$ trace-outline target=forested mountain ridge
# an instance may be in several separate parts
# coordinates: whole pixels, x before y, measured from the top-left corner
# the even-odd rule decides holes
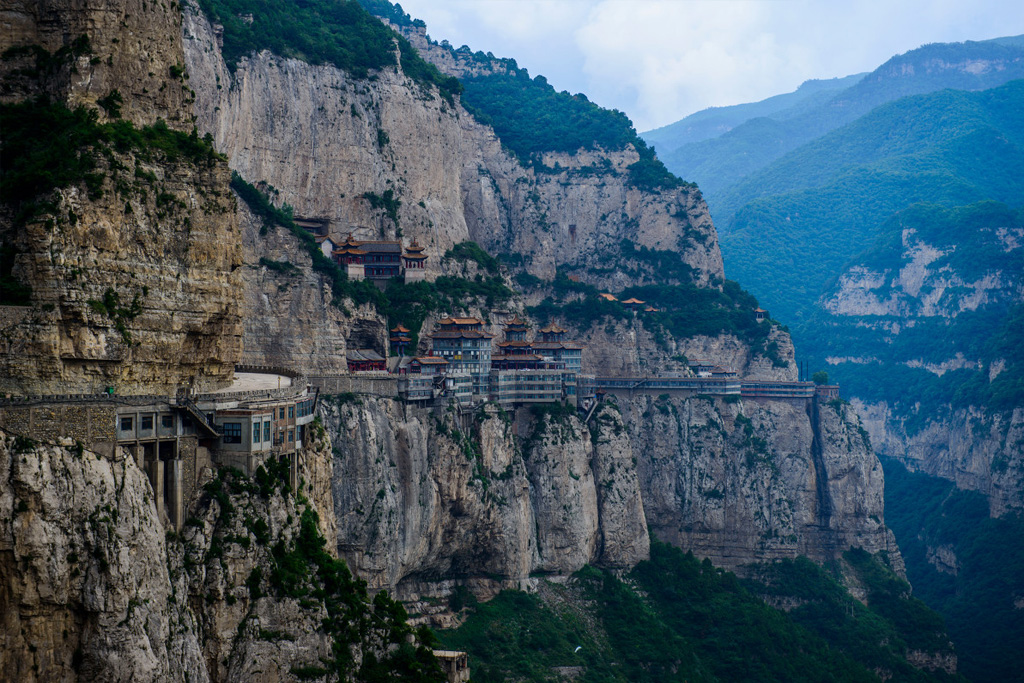
[[[804,111],[828,101],[838,93],[850,87],[867,74],[862,73],[831,79],[814,79],[803,82],[794,92],[772,96],[758,102],[708,108],[692,114],[681,120],[640,134],[644,139],[661,153],[670,153],[686,144],[715,138],[752,119],[766,117],[783,120],[795,117]]]
[[[846,89],[835,94],[831,99],[795,116],[771,115],[751,119],[716,138],[692,143],[673,149],[658,148],[659,155],[672,172],[699,185],[709,200],[716,219],[725,235],[731,221],[731,211],[719,208],[719,198],[736,183],[802,145],[866,114],[877,106],[906,96],[931,92],[945,88],[976,90],[991,88],[1024,75],[1024,47],[1017,38],[1003,41],[988,41],[926,45],[893,58]]]
[[[873,243],[879,226],[894,213],[918,201],[953,206],[991,199],[1013,203],[1024,191],[1020,170],[1024,167],[1024,119],[1020,114],[1024,93],[1024,81],[1014,81],[998,88],[981,92],[945,91],[905,98],[882,106],[865,116],[790,153],[737,186],[760,196],[741,205],[742,190],[737,189],[732,205],[738,208],[721,240],[730,258],[730,275],[748,284],[752,291],[766,301],[771,291],[773,311],[798,325],[810,313],[827,283],[850,258]]]

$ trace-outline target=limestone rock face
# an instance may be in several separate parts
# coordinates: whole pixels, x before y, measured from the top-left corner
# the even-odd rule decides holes
[[[768,341],[776,345],[777,362],[754,350],[736,336],[723,334],[714,338],[703,335],[680,339],[665,334],[659,339],[637,318],[625,321],[605,321],[582,332],[579,337],[585,348],[583,359],[584,372],[601,376],[638,376],[667,373],[685,373],[689,367],[677,357],[684,356],[689,360],[713,360],[717,364],[734,369],[741,377],[748,379],[791,381],[798,379],[798,371],[795,361],[795,351],[790,335],[777,327],[772,327]]]
[[[581,277],[621,288],[637,279],[619,273],[597,274],[590,269],[607,268],[607,249],[617,250],[622,239],[655,249],[679,251],[681,260],[693,268],[695,281],[705,284],[723,277],[722,259],[706,205],[693,187],[654,193],[629,187],[625,168],[639,158],[632,147],[619,152],[585,151],[570,155],[551,155],[545,162],[565,170],[543,175],[521,166],[503,147],[490,128],[480,124],[460,106],[389,68],[375,74],[372,81],[354,79],[332,66],[316,66],[263,53],[242,59],[233,73],[223,63],[211,24],[198,11],[186,9],[183,31],[191,85],[197,89],[198,127],[211,133],[236,170],[250,182],[266,182],[276,190],[275,200],[293,205],[297,215],[329,218],[333,237],[342,238],[355,226],[357,238],[414,238],[427,247],[429,272],[438,273],[441,255],[454,244],[472,238],[492,253],[522,253],[527,270],[539,276],[553,278],[556,263],[578,269]],[[397,223],[367,199],[368,194],[381,196],[389,190],[401,203],[396,210]]]
[[[158,517],[149,481],[131,457],[108,460],[73,446],[35,446],[0,433],[0,543],[0,612],[5,636],[0,657],[0,678],[12,681],[99,680],[116,682],[181,680],[185,671],[193,681],[208,681],[200,652],[197,624],[186,604],[184,584],[169,568],[163,527]]]
[[[13,681],[88,680],[117,681],[292,681],[291,667],[319,664],[319,657],[332,657],[332,639],[320,626],[327,613],[322,604],[275,594],[270,575],[270,551],[281,540],[286,546],[299,536],[304,506],[278,483],[264,487],[249,480],[217,483],[194,500],[189,521],[180,535],[166,533],[157,513],[150,482],[132,458],[119,451],[111,461],[74,445],[38,445],[0,432],[0,616],[6,636],[0,651],[0,677]],[[322,430],[299,456],[299,474],[310,509],[317,511],[320,534],[337,535],[331,498],[331,444]]]
[[[17,202],[36,201],[41,209],[24,217],[24,206],[0,209],[0,245],[12,256],[11,277],[32,289],[29,306],[3,307],[0,353],[0,391],[18,394],[100,393],[111,387],[120,394],[172,393],[184,385],[204,390],[228,384],[241,351],[240,289],[233,273],[242,260],[227,165],[216,155],[166,152],[155,144],[139,149],[96,150],[94,175],[37,197],[18,197]],[[0,38],[0,49],[16,57],[3,62],[0,73],[10,87],[4,99],[10,102],[47,92],[53,99],[99,111],[97,100],[117,91],[121,96],[121,115],[138,126],[153,125],[161,119],[171,128],[189,128],[191,94],[185,79],[177,6],[139,0],[104,0],[70,8],[58,2],[18,3],[4,14],[8,27]],[[56,68],[39,70],[31,63],[36,48],[55,53]]]
[[[300,371],[330,374],[347,372],[346,351],[350,343],[356,348],[373,348],[382,353],[387,344],[387,323],[371,306],[355,307],[348,301],[344,309],[334,305],[330,284],[312,269],[312,260],[294,236],[281,226],[264,227],[263,221],[252,213],[243,201],[238,201],[241,222],[244,266],[240,271],[245,310],[242,363],[292,368]]]
[[[99,0],[72,6],[62,0],[11,0],[4,3],[4,31],[0,39],[1,48],[38,46],[52,54],[74,49],[68,62],[43,83],[23,80],[17,76],[7,81],[10,87],[0,99],[18,100],[44,91],[74,107],[80,104],[95,106],[98,100],[117,90],[123,98],[121,116],[139,125],[152,124],[158,118],[164,119],[170,127],[180,130],[190,130],[193,118],[188,106],[194,97],[183,72],[184,58],[180,36],[181,14],[176,4],[130,0]],[[34,67],[34,58],[26,54],[4,62],[0,67],[0,76],[7,77],[16,70]]]
[[[731,569],[756,561],[804,555],[820,561],[832,560],[852,545],[874,552],[886,550],[898,557],[895,540],[883,523],[883,476],[881,467],[862,434],[856,416],[846,407],[819,406],[816,415],[802,405],[779,401],[725,403],[721,400],[640,397],[619,402],[638,453],[642,454],[638,468],[648,524],[657,536]]]
[[[886,403],[868,403],[855,399],[851,402],[860,414],[873,443],[879,452],[899,460],[911,469],[952,480],[958,488],[977,491],[987,496],[991,516],[998,516],[1024,508],[1024,479],[1020,475],[1024,462],[1020,445],[1024,440],[1024,407],[1005,414],[991,413],[975,408],[954,410],[944,417],[931,421],[922,429],[912,431],[907,428],[906,420],[892,414],[891,408]]]
[[[526,410],[513,417],[490,407],[478,415],[461,417],[454,412],[407,408],[392,400],[365,398],[333,407],[326,422],[335,444],[334,494],[339,554],[373,587],[392,586],[403,599],[447,592],[453,581],[466,584],[485,596],[503,587],[524,587],[534,572],[566,575],[589,563],[629,568],[648,556],[649,544],[631,446],[620,422],[612,416],[592,434],[575,416],[533,418]]]
[[[276,190],[275,201],[293,205],[296,215],[329,218],[333,237],[341,241],[351,229],[362,239],[394,239],[400,232],[406,239],[417,238],[426,249],[428,267],[437,268],[442,254],[455,243],[469,239],[461,202],[459,180],[463,142],[456,107],[392,69],[377,72],[373,81],[354,79],[341,70],[278,57],[266,52],[243,59],[232,74],[222,60],[211,26],[199,11],[186,8],[183,32],[190,82],[199,94],[196,105],[199,129],[213,133],[217,148],[229,156],[231,166],[251,183],[266,182]],[[382,197],[389,190],[402,203],[397,209],[398,225],[369,202],[367,192]]]
[[[198,167],[189,163],[148,164],[127,154],[120,162],[156,178],[151,184],[139,185],[126,201],[114,191],[115,178],[106,178],[104,197],[90,198],[81,186],[57,192],[57,209],[17,229],[7,223],[5,241],[19,251],[14,271],[20,280],[33,286],[32,304],[10,320],[0,347],[0,391],[31,394],[102,393],[110,385],[119,393],[140,394],[172,393],[183,384],[202,389],[228,384],[241,351],[240,281],[234,271],[241,262],[238,229],[228,185],[228,170],[221,161]]]
[[[335,443],[334,498],[339,527],[339,553],[374,586],[391,586],[406,599],[447,592],[452,582],[464,583],[485,594],[504,586],[522,585],[534,573],[568,575],[588,563],[628,569],[649,554],[648,532],[733,570],[754,562],[805,555],[822,562],[834,560],[850,547],[889,552],[898,571],[902,566],[894,538],[884,524],[882,470],[853,411],[843,404],[811,406],[783,401],[725,403],[720,400],[641,396],[619,401],[621,410],[603,405],[585,427],[575,415],[548,414],[534,419],[527,410],[506,418],[494,408],[467,421],[448,411],[406,408],[391,400],[363,398],[332,408],[326,423]]]

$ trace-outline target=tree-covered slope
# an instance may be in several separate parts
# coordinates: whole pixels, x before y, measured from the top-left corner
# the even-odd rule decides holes
[[[743,282],[782,319],[799,322],[805,319],[828,283],[853,256],[874,243],[878,229],[892,214],[918,202],[931,202],[950,207],[991,199],[1017,204],[1024,191],[1024,81],[1015,81],[997,89],[975,93],[948,91],[909,98],[885,105],[866,117],[792,153],[758,175],[762,187],[779,188],[779,193],[763,196],[741,207],[723,232],[722,245],[731,276]]]
[[[728,213],[719,207],[718,201],[722,193],[745,177],[770,164],[792,150],[860,117],[880,105],[910,95],[927,93],[946,88],[977,90],[995,87],[1012,79],[1024,77],[1024,47],[1014,40],[988,41],[926,45],[893,58],[850,87],[836,94],[828,101],[794,116],[770,115],[749,120],[717,138],[687,144],[673,150],[659,147],[660,156],[671,172],[699,184],[708,199],[717,220],[728,219]]]
[[[907,584],[895,577],[880,560],[860,551],[848,552],[843,569],[867,589],[867,607],[851,597],[832,573],[803,558],[758,568],[756,580],[740,581],[737,577],[670,546],[654,542],[650,558],[621,580],[610,573],[585,568],[566,586],[545,585],[538,596],[506,591],[487,604],[470,603],[467,620],[460,628],[439,634],[445,646],[469,651],[474,681],[556,681],[566,674],[585,682],[752,681],[876,681],[883,677],[895,681],[963,680],[942,672],[921,671],[907,663],[907,654],[918,651],[942,657],[952,652],[939,616],[910,596]],[[788,613],[766,605],[761,597],[792,607]]]
[[[267,50],[284,57],[293,57],[312,64],[330,63],[359,77],[365,77],[372,71],[396,65],[395,47],[397,43],[402,69],[405,74],[424,84],[435,84],[448,99],[462,91],[458,80],[444,76],[433,66],[424,61],[406,40],[380,22],[355,0],[199,0],[199,4],[206,15],[224,26],[222,52],[227,63],[232,66],[251,53]],[[393,18],[404,16],[399,12]]]
[[[1024,246],[1017,241],[1024,232],[1024,213],[1000,203],[990,201],[948,209],[932,204],[918,204],[893,216],[883,227],[876,244],[859,256],[825,297],[824,308],[817,309],[799,331],[814,365],[829,365],[829,371],[850,393],[866,402],[886,402],[911,431],[957,407],[980,406],[1004,412],[1024,403],[1024,366],[1015,350],[1024,341],[1019,286],[1024,273]]]
[[[918,473],[910,473],[896,461],[882,458],[886,479],[886,522],[894,530],[916,596],[945,617],[950,636],[956,642],[961,673],[976,683],[1019,681],[1022,677],[1018,659],[1024,648],[1024,610],[1020,607],[1024,592],[1024,520],[1019,516],[1008,516],[998,519],[990,518],[985,498],[978,493],[958,490],[949,481]]]

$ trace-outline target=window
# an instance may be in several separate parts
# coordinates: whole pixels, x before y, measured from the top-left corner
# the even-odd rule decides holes
[[[288,430],[288,441],[290,442],[294,442],[294,430]]]
[[[120,421],[120,427],[121,431],[132,431],[133,427],[133,417],[122,417]]]
[[[261,443],[261,424],[258,422],[252,424],[253,443]]]
[[[284,411],[284,407],[281,407],[279,411],[279,419],[284,419],[285,415]]]
[[[291,419],[295,417],[295,409],[294,405],[288,407],[288,415],[289,419]]]
[[[161,421],[162,427],[168,429],[173,428],[173,415],[161,415]]]
[[[223,443],[239,444],[242,442],[241,435],[241,423],[224,423],[223,428]]]
[[[267,421],[263,423],[263,440],[266,442],[270,442],[271,438],[271,422]]]
[[[146,415],[141,417],[140,430],[152,430],[154,421],[152,415]]]

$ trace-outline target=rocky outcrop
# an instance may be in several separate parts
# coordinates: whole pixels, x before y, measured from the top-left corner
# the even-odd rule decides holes
[[[795,351],[790,335],[774,325],[769,334],[769,343],[775,343],[776,356],[774,360],[752,349],[750,345],[733,335],[725,334],[714,337],[699,335],[687,338],[676,338],[665,333],[655,334],[638,316],[625,321],[608,320],[583,332],[580,339],[584,345],[584,372],[601,376],[641,376],[668,373],[686,374],[689,369],[682,356],[689,360],[712,360],[717,364],[730,368],[746,379],[792,381],[797,379],[798,372],[795,360]]]
[[[833,341],[825,360],[840,367],[836,375],[862,374],[873,381],[858,383],[868,391],[852,399],[879,453],[900,460],[907,468],[952,480],[958,487],[986,494],[993,517],[1024,508],[1024,480],[1020,452],[1024,413],[1012,387],[994,388],[1002,373],[1015,365],[1014,315],[1022,300],[1020,256],[1024,230],[1016,213],[992,201],[943,212],[905,213],[878,246],[841,274],[832,290],[821,300],[820,336]],[[986,396],[1002,395],[998,406],[986,404]]]
[[[905,418],[893,414],[892,409],[885,403],[866,403],[854,398],[852,403],[860,415],[873,443],[880,453],[897,459],[910,469],[951,480],[961,489],[978,491],[988,498],[990,513],[994,517],[1024,509],[1024,456],[1021,449],[1024,439],[1024,408],[1018,408],[1010,413],[991,413],[982,409],[968,408],[950,411],[918,429],[909,429]]]
[[[188,671],[192,681],[208,681],[202,659],[196,620],[186,604],[187,591],[180,575],[170,568],[163,526],[158,517],[149,481],[132,458],[121,455],[111,461],[72,445],[38,445],[0,432],[0,589],[3,640],[0,675],[4,680],[32,681],[53,680],[155,681],[179,679]]]
[[[371,348],[383,353],[387,345],[387,322],[370,306],[354,306],[351,301],[335,302],[330,283],[312,269],[311,258],[296,238],[282,226],[266,224],[239,200],[244,265],[240,274],[246,314],[244,321],[242,362],[246,364],[285,367],[318,374],[347,373],[346,352],[350,344],[354,348]]]
[[[640,458],[638,468],[648,524],[657,536],[731,569],[754,562],[803,554],[819,561],[829,561],[853,545],[874,552],[885,550],[898,556],[895,541],[883,522],[883,473],[854,414],[845,406],[819,405],[816,411],[788,401],[726,401],[697,398],[682,400],[641,396],[619,402]]]
[[[96,107],[97,101],[116,90],[122,97],[121,115],[137,125],[148,125],[160,118],[179,131],[192,129],[193,116],[188,106],[195,97],[183,74],[184,56],[180,39],[181,15],[177,5],[143,0],[104,0],[76,5],[72,8],[63,0],[40,0],[35,2],[6,2],[4,9],[4,32],[0,40],[2,49],[23,48],[21,52],[10,53],[0,66],[0,75],[6,86],[0,99],[10,101],[45,92],[71,106],[84,105]],[[32,45],[61,58],[65,64],[40,66]]]
[[[403,599],[448,592],[452,581],[467,584],[484,596],[504,587],[525,587],[536,573],[567,575],[588,563],[628,568],[647,556],[649,545],[632,449],[621,422],[614,415],[592,432],[570,413],[534,417],[528,410],[509,415],[492,406],[462,417],[457,411],[414,409],[391,400],[364,398],[339,404],[324,401],[335,445],[334,494],[339,553],[373,587],[392,586]]]
[[[177,6],[139,0],[107,0],[71,10],[59,2],[21,3],[7,11],[0,47],[7,57],[0,68],[7,103],[45,93],[71,107],[84,106],[102,119],[122,117],[139,127],[163,123],[143,136],[121,131],[112,145],[103,144],[104,135],[94,123],[78,121],[75,136],[77,148],[64,151],[78,160],[30,185],[40,196],[3,197],[6,204],[0,212],[0,245],[5,255],[4,274],[32,291],[20,305],[3,308],[0,350],[0,391],[22,394],[99,393],[112,386],[119,394],[173,393],[178,387],[213,388],[228,384],[240,355],[241,328],[239,284],[232,272],[240,263],[240,246],[226,163],[197,138],[189,139],[172,129],[191,129],[191,93],[185,78]]]
[[[754,562],[801,555],[829,562],[851,547],[890,552],[896,569],[903,571],[894,540],[883,521],[883,473],[853,412],[841,403],[812,406],[784,401],[728,402],[714,399],[641,396],[619,398],[619,408],[603,405],[586,428],[572,412],[545,411],[538,418],[525,409],[506,415],[493,406],[469,417],[450,410],[413,409],[391,400],[363,397],[330,406],[326,423],[335,443],[334,497],[339,526],[339,553],[373,586],[394,586],[403,599],[448,592],[453,582],[466,584],[486,596],[498,588],[528,585],[531,575],[568,575],[588,563],[627,570],[649,554],[648,529],[656,536],[733,569]]]
[[[227,385],[241,353],[241,293],[235,269],[241,264],[240,242],[227,168],[221,161],[193,164],[186,161],[153,163],[128,153],[111,161],[101,197],[92,196],[81,186],[56,192],[54,209],[19,227],[0,222],[4,243],[17,251],[15,271],[19,280],[32,286],[31,306],[18,308],[7,318],[0,347],[0,390],[24,394],[102,393],[109,386],[124,394],[173,394],[178,387],[191,385],[200,390]],[[119,183],[127,184],[123,194],[116,189]]]

